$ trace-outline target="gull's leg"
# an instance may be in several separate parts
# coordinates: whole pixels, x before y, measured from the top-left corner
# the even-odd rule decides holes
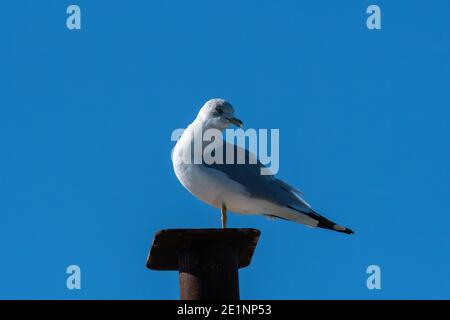
[[[221,212],[221,216],[222,228],[226,228],[227,226],[227,209],[225,205],[226,204],[222,204]]]

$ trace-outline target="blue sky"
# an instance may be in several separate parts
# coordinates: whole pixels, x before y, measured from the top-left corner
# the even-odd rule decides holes
[[[450,5],[448,1],[260,1],[73,1],[82,9],[82,31],[69,31],[66,27],[66,9],[71,1],[16,1],[4,2],[0,19],[0,138],[0,250],[0,298],[119,299],[178,299],[177,273],[145,270],[146,257],[155,232],[164,228],[219,227],[219,212],[193,198],[176,180],[170,159],[172,129],[186,126],[208,98],[219,97],[228,99],[248,128],[280,128],[280,166],[279,177],[302,189],[306,198],[318,211],[356,231],[351,236],[258,217],[230,215],[229,226],[259,228],[262,234],[250,268],[240,270],[241,296],[247,299],[335,299],[450,298],[449,214],[450,210]],[[82,267],[82,290],[67,291],[65,268],[72,263]],[[366,7],[377,3],[382,9],[382,30],[372,32],[366,28]],[[373,263],[382,267],[382,290],[366,289],[366,268]]]

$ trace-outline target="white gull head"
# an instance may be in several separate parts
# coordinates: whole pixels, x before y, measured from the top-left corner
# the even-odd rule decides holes
[[[234,108],[230,103],[223,99],[216,98],[210,100],[206,102],[200,110],[196,118],[196,122],[201,124],[204,129],[215,128],[213,129],[223,130],[227,128],[231,125],[235,125],[242,128],[243,126],[242,121],[238,119],[234,116]]]

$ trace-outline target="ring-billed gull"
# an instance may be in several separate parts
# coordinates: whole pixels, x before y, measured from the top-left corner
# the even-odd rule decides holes
[[[313,227],[319,227],[349,234],[354,232],[348,228],[343,227],[329,220],[312,209],[310,205],[302,198],[297,189],[277,178],[273,175],[261,175],[261,170],[264,166],[256,157],[247,150],[223,141],[223,153],[230,147],[237,153],[242,152],[246,155],[244,164],[214,163],[198,162],[192,161],[196,152],[202,152],[207,145],[202,142],[199,150],[194,145],[195,136],[197,131],[203,132],[209,129],[216,129],[222,131],[232,125],[236,125],[242,128],[242,122],[234,116],[234,110],[230,103],[222,99],[210,99],[200,110],[196,118],[185,130],[173,150],[172,159],[176,175],[181,184],[195,196],[204,202],[221,210],[222,225],[225,229],[227,222],[227,210],[243,214],[259,214],[293,221]],[[251,162],[251,158],[256,161]]]

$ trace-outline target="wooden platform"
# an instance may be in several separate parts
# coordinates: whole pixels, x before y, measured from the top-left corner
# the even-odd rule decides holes
[[[237,249],[238,268],[243,268],[249,265],[250,263],[260,235],[260,231],[256,229],[246,228],[239,229],[235,228],[227,228],[225,229],[169,229],[158,231],[155,235],[152,246],[147,259],[147,268],[154,270],[179,270],[179,253],[182,251],[194,251],[202,255],[210,255],[219,250],[226,248]]]

